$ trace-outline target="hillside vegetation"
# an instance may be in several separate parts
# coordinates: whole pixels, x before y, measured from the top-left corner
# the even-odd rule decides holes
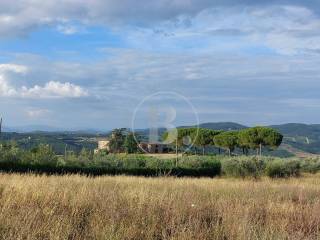
[[[16,143],[21,149],[29,150],[36,147],[40,144],[49,144],[57,154],[63,155],[67,149],[69,151],[79,152],[84,148],[94,150],[97,146],[96,140],[97,134],[92,134],[65,132],[37,132],[23,133],[7,132],[1,134],[1,139],[8,142],[12,141]]]
[[[30,149],[37,146],[41,143],[46,144],[50,144],[58,154],[64,154],[65,149],[80,152],[84,148],[91,150],[95,149],[97,147],[96,138],[102,136],[96,133],[66,132],[33,132],[29,133],[2,133],[2,140],[13,140],[17,142],[19,146],[25,149]],[[320,154],[320,124],[302,124],[288,123],[290,124],[275,125],[269,126],[277,130],[284,136],[282,144],[278,150],[271,152],[267,152],[268,155],[287,157],[293,156],[297,154],[300,156],[308,156],[308,154]],[[204,128],[216,130],[240,130],[248,127],[246,126],[230,122],[220,122],[216,123],[204,123],[199,125],[200,128]],[[138,134],[142,136],[148,135],[149,131],[147,130],[138,130]],[[165,133],[165,129],[159,129],[159,133],[161,134]]]

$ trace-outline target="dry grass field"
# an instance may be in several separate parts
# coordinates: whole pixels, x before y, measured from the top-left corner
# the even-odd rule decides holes
[[[92,178],[77,175],[63,176],[44,176],[8,174],[0,174],[0,233],[1,239],[179,239],[183,240],[194,239],[291,239],[320,239],[320,175],[306,176],[298,179],[276,180],[264,179],[259,181],[231,179],[154,178],[130,177],[120,176],[112,177],[107,176]]]

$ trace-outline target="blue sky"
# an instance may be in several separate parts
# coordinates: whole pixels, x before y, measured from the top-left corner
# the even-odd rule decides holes
[[[88,128],[109,129],[117,127],[130,127],[136,107],[147,97],[158,92],[173,92],[186,98],[195,108],[201,122],[232,121],[250,125],[275,124],[289,122],[320,123],[320,103],[319,99],[320,81],[320,2],[316,0],[279,0],[275,1],[223,0],[146,0],[134,1],[94,0],[90,1],[78,0],[53,1],[27,0],[7,1],[0,1],[0,112],[7,126],[36,125],[46,125],[67,129],[81,129]],[[176,109],[175,125],[194,124],[194,117],[189,105],[182,101],[170,101],[158,98],[158,103],[152,102],[155,106],[167,103]],[[135,127],[144,127],[146,120],[141,112]],[[148,106],[144,106],[145,114]]]

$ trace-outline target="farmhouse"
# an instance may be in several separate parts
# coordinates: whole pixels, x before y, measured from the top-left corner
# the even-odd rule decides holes
[[[139,148],[146,153],[150,153],[155,154],[160,153],[158,154],[164,153],[168,153],[170,150],[168,146],[169,145],[158,143],[140,142],[138,145]],[[94,150],[94,153],[97,153],[102,150],[107,150],[108,152],[112,152],[110,148],[110,138],[98,138],[97,141],[98,146],[97,149]],[[112,134],[111,139],[115,137]]]
[[[101,150],[105,150],[110,151],[110,146],[109,148],[110,140],[106,139],[98,139],[98,148],[94,150],[94,153],[98,153]]]

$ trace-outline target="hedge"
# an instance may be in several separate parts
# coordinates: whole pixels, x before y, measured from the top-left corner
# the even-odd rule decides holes
[[[204,168],[187,168],[183,167],[163,168],[113,168],[105,167],[83,166],[85,167],[77,166],[59,166],[44,164],[35,164],[16,162],[0,162],[0,171],[5,172],[24,173],[49,174],[79,174],[91,176],[108,175],[122,175],[145,176],[159,176],[164,175],[181,177],[185,176],[192,177],[214,177],[221,174],[221,165],[219,161],[216,161],[215,164],[211,164],[210,167]]]

